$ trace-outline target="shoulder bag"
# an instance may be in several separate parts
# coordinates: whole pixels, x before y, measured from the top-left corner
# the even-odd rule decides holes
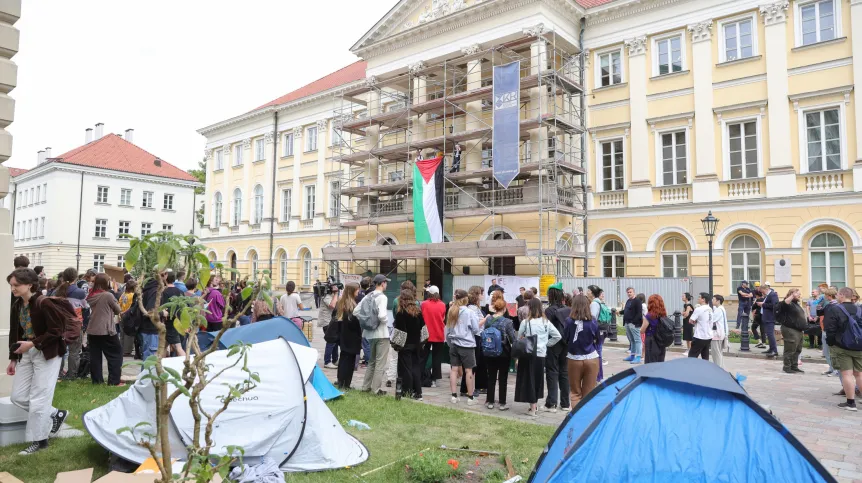
[[[536,356],[537,336],[538,335],[532,334],[530,320],[526,321],[528,334],[520,338],[512,344],[511,357],[519,359],[531,359]]]

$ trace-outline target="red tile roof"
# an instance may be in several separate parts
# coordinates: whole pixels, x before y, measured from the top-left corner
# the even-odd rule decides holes
[[[162,160],[157,166],[154,162],[158,157],[127,141],[119,135],[113,134],[108,134],[103,137],[48,160],[52,162],[58,162],[131,173],[190,181],[198,181],[192,175]]]
[[[25,173],[29,171],[28,169],[16,168],[12,167],[8,167],[10,174],[11,177],[15,177]]]
[[[358,61],[354,63],[327,75],[309,84],[256,108],[255,110],[266,107],[284,104],[298,99],[320,93],[339,86],[364,79],[366,76],[365,72],[367,64],[365,61]]]
[[[591,8],[603,5],[611,2],[615,0],[576,0],[578,4],[585,8]]]

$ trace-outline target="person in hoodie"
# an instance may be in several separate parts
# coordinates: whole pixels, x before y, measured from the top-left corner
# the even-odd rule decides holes
[[[108,384],[112,386],[122,385],[120,380],[123,358],[123,350],[117,335],[115,317],[120,314],[121,309],[115,297],[110,291],[110,280],[107,274],[99,273],[94,278],[93,286],[87,298],[91,311],[90,320],[87,330],[90,359],[91,380],[93,384],[103,384],[104,380],[102,368],[102,355],[107,360],[108,370]]]
[[[89,311],[89,306],[86,300],[87,293],[75,284],[78,273],[75,268],[69,267],[62,272],[60,285],[53,291],[53,296],[66,298],[70,303],[82,328],[84,327],[84,313]],[[82,336],[76,341],[66,346],[66,354],[68,361],[68,366],[63,379],[70,380],[77,378],[84,336]],[[61,375],[63,367],[65,360],[61,364]]]
[[[575,405],[593,389],[595,388],[600,365],[597,349],[599,330],[597,323],[590,313],[590,300],[585,295],[575,295],[572,300],[571,312],[563,336],[567,349],[568,376],[571,393],[571,404]]]
[[[205,316],[207,323],[206,332],[217,332],[221,330],[223,325],[223,317],[226,303],[224,298],[219,289],[219,285],[221,281],[220,277],[214,276],[210,278],[207,289],[205,290],[203,298],[207,312]]]
[[[545,363],[546,378],[548,389],[548,393],[543,408],[546,411],[553,413],[557,412],[559,401],[559,409],[566,412],[571,408],[566,346],[562,344],[557,344],[548,348]],[[549,306],[545,310],[546,318],[560,333],[564,332],[570,309],[563,305],[563,289],[561,281],[549,286],[547,294]]]

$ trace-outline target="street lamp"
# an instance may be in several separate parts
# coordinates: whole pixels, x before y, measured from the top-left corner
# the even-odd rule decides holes
[[[705,234],[708,239],[708,264],[709,292],[711,298],[713,295],[713,241],[719,220],[712,215],[711,211],[709,211],[708,216],[701,220]],[[711,300],[707,302],[711,305]]]

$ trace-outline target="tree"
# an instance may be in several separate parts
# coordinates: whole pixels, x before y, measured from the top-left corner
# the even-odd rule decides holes
[[[155,300],[160,301],[166,285],[162,276],[167,268],[178,265],[199,277],[201,287],[206,287],[213,275],[209,259],[201,252],[205,249],[193,237],[162,232],[130,239],[130,248],[125,257],[126,268],[139,279],[135,294],[138,311],[151,321],[158,331],[159,340],[157,353],[144,360],[127,363],[142,365],[143,379],[151,380],[155,391],[156,411],[154,434],[147,422],[119,429],[118,433],[129,433],[136,443],[147,449],[157,463],[161,476],[160,483],[179,481],[209,482],[216,473],[226,477],[231,463],[242,456],[242,448],[227,446],[225,455],[212,457],[213,445],[212,435],[214,421],[228,408],[229,404],[255,388],[261,378],[247,368],[248,344],[238,343],[228,348],[228,357],[236,357],[230,365],[211,375],[211,366],[206,363],[207,356],[217,350],[221,337],[227,329],[235,325],[239,317],[248,311],[253,301],[261,298],[271,305],[271,282],[268,271],[242,291],[242,299],[249,302],[231,318],[225,310],[222,320],[223,327],[217,334],[209,349],[202,352],[197,342],[197,333],[201,327],[206,327],[206,310],[203,297],[174,297],[166,304],[155,303],[148,311],[144,303],[143,288],[149,284],[149,290],[156,286]],[[192,443],[187,447],[188,459],[181,475],[172,474],[169,432],[169,416],[174,403],[180,395],[186,396],[195,422]],[[240,366],[247,376],[244,380],[234,384],[223,383],[226,393],[220,399],[222,407],[210,414],[201,405],[201,396],[205,388],[227,370]],[[162,360],[166,353],[166,323],[173,323],[179,334],[188,334],[188,347],[181,372],[163,365]],[[230,281],[221,276],[226,272],[238,273],[235,269],[227,268],[217,263],[214,274],[226,283],[222,293],[227,297],[232,287]]]
[[[190,169],[188,172],[197,179],[197,181],[204,185],[206,184],[207,160],[205,156],[198,164],[198,169]],[[204,227],[204,208],[205,200],[202,200],[200,207],[196,212],[196,216],[200,227]],[[195,194],[199,195],[203,195],[206,190],[202,187],[197,187],[195,190]]]

